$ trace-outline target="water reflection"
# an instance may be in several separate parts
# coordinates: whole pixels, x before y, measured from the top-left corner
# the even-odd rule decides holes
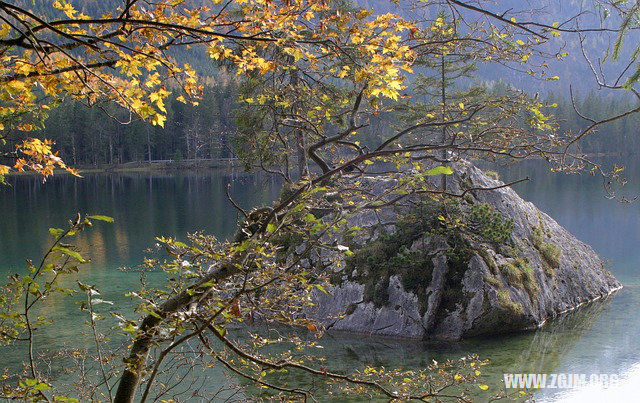
[[[558,373],[568,355],[586,335],[590,333],[600,317],[606,312],[612,300],[610,299],[589,304],[572,313],[563,315],[537,331],[494,337],[477,338],[457,343],[452,342],[434,341],[423,342],[333,331],[325,335],[319,342],[322,347],[321,353],[327,361],[323,365],[332,372],[347,373],[372,365],[377,367],[415,369],[425,368],[435,360],[441,363],[447,359],[455,359],[474,354],[490,358],[490,365],[482,368],[481,382],[490,385],[490,394],[473,387],[469,392],[480,401],[485,401],[489,396],[503,390],[503,373]],[[301,386],[313,389],[318,380],[306,374],[295,372],[278,376],[279,383]],[[359,401],[351,397],[319,394],[316,398],[320,401]],[[262,325],[253,329],[261,332],[282,335],[293,330],[269,327]],[[247,382],[241,382],[252,393],[261,393]],[[317,349],[309,353],[318,354]],[[310,339],[314,335],[306,334]]]
[[[421,368],[429,364],[431,360],[442,361],[448,358],[459,358],[473,353],[490,358],[491,365],[484,368],[482,381],[491,386],[492,391],[502,390],[503,373],[550,373],[557,372],[569,353],[585,335],[591,331],[595,321],[600,317],[607,308],[611,300],[607,300],[588,305],[573,313],[561,316],[538,331],[495,337],[478,338],[457,343],[443,342],[427,342],[419,343],[408,341],[356,336],[340,333],[330,335],[323,343],[330,357],[329,361],[353,368],[373,364],[389,367],[404,367]]]
[[[140,287],[138,272],[120,272],[119,267],[130,267],[142,263],[147,248],[153,245],[155,236],[164,235],[184,239],[187,233],[202,230],[222,239],[232,235],[238,218],[225,193],[225,188],[229,183],[231,196],[246,208],[271,202],[279,194],[280,182],[269,175],[251,175],[236,171],[204,171],[206,172],[89,174],[82,178],[65,175],[56,175],[43,184],[39,178],[31,176],[8,177],[9,186],[0,186],[0,205],[4,209],[0,219],[0,273],[3,283],[5,275],[25,270],[25,258],[37,259],[43,255],[50,245],[49,227],[66,227],[68,219],[74,217],[77,212],[112,216],[116,221],[112,224],[96,222],[93,228],[79,234],[74,241],[91,260],[91,264],[83,265],[76,278],[62,281],[61,285],[76,289],[75,279],[94,285],[102,292],[102,298],[116,303],[113,307],[106,304],[99,305],[96,309],[107,316],[110,310],[132,313],[133,300],[124,296],[125,292]],[[74,340],[73,347],[90,346],[92,341],[89,335],[83,333],[82,318],[75,301],[83,298],[54,296],[42,304],[42,312],[55,324],[38,332],[36,338],[41,348],[54,350],[67,347],[70,340]],[[0,349],[0,368],[19,368],[25,346],[17,345]],[[147,275],[147,281],[161,283],[162,273]]]
[[[637,308],[640,304],[640,277],[638,269],[640,258],[640,204],[624,205],[605,199],[599,179],[586,175],[578,176],[552,175],[544,164],[534,161],[500,170],[505,181],[529,175],[533,180],[515,187],[517,192],[537,205],[582,240],[592,245],[598,253],[610,259],[610,268],[626,287],[614,297],[589,306],[551,322],[539,331],[498,337],[468,340],[460,343],[423,343],[333,332],[320,342],[332,370],[345,371],[362,367],[366,364],[412,368],[424,367],[434,359],[457,358],[472,353],[491,359],[492,365],[484,369],[485,382],[495,390],[501,387],[502,373],[639,373],[633,369],[640,361],[637,339],[640,329]],[[277,197],[281,185],[275,178],[264,175],[249,175],[231,171],[210,171],[193,173],[96,174],[80,179],[69,176],[57,176],[43,184],[35,177],[11,177],[11,187],[0,187],[0,204],[5,212],[0,218],[0,274],[14,272],[29,257],[35,258],[43,253],[49,242],[47,228],[53,226],[62,227],[77,211],[114,216],[115,224],[101,224],[79,237],[78,242],[94,260],[80,275],[83,281],[100,285],[105,299],[117,301],[122,305],[132,304],[122,294],[137,285],[138,274],[118,272],[117,267],[139,264],[157,234],[184,238],[187,233],[202,229],[221,238],[229,237],[235,229],[237,214],[226,198],[224,188],[230,182],[233,199],[246,208],[269,202]],[[49,300],[46,308],[56,322],[55,328],[39,336],[44,343],[53,348],[60,347],[67,340],[82,340],[75,329],[77,308],[71,299]],[[626,188],[628,196],[640,192],[640,176],[636,175]],[[15,364],[16,354],[2,348],[2,366]],[[569,390],[537,395],[542,400],[568,396]],[[627,172],[640,173],[640,162],[629,161]],[[220,381],[220,373],[211,375]],[[298,381],[311,382],[303,377]]]
[[[9,177],[10,187],[0,187],[0,204],[5,212],[0,221],[0,269],[21,264],[25,257],[41,255],[47,248],[48,226],[64,227],[67,220],[78,212],[114,216],[115,223],[81,235],[78,242],[92,256],[95,268],[110,268],[114,265],[126,265],[138,263],[143,255],[143,250],[154,243],[154,237],[160,235],[183,237],[189,232],[203,230],[220,238],[227,238],[234,232],[237,218],[236,212],[226,198],[224,187],[231,183],[231,196],[245,206],[250,207],[271,202],[278,195],[280,183],[276,178],[266,175],[252,175],[231,171],[187,173],[155,173],[89,174],[82,178],[65,175],[55,176],[43,184],[38,177]]]

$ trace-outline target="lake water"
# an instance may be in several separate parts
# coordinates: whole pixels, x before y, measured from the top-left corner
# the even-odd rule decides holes
[[[629,391],[640,387],[640,351],[637,347],[640,330],[640,213],[638,204],[625,205],[605,199],[600,179],[588,175],[572,176],[550,174],[544,165],[536,161],[500,170],[505,180],[529,176],[532,180],[514,187],[524,198],[533,202],[608,260],[610,269],[625,285],[624,289],[606,301],[592,305],[554,321],[538,331],[499,337],[474,339],[456,343],[424,343],[339,334],[328,334],[321,342],[331,368],[337,370],[360,368],[366,363],[388,367],[422,367],[434,359],[455,358],[474,353],[492,360],[482,379],[494,390],[500,388],[503,373],[552,373],[619,374],[623,380],[618,388],[606,390],[545,390],[535,396],[542,401],[598,401],[630,398]],[[24,258],[37,258],[47,249],[49,227],[62,227],[77,211],[115,217],[115,224],[100,224],[78,238],[79,244],[92,261],[79,275],[82,281],[97,285],[102,290],[104,298],[129,304],[122,294],[137,285],[137,274],[119,271],[117,267],[139,265],[157,235],[184,238],[187,233],[202,229],[221,238],[229,237],[235,229],[237,214],[225,197],[224,187],[230,183],[232,197],[247,208],[269,202],[278,196],[280,183],[267,175],[248,175],[237,172],[209,171],[196,173],[93,174],[80,179],[64,175],[53,177],[43,185],[37,177],[10,177],[11,187],[0,187],[0,205],[4,211],[0,219],[0,274],[14,273],[23,266]],[[74,325],[78,321],[77,310],[72,301],[51,300],[47,306],[48,313],[57,323],[37,337],[49,348],[59,347],[78,337]],[[624,193],[633,197],[640,189],[640,164],[632,162],[626,168],[631,180]],[[0,368],[17,366],[18,351],[0,346]]]

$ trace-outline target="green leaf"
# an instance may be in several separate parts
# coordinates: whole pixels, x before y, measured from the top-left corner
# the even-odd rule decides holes
[[[310,192],[310,194],[314,194],[321,191],[327,191],[330,189],[326,187],[315,187],[317,188],[313,188]]]
[[[631,23],[634,19],[640,7],[640,3],[636,2],[630,10],[629,10],[619,28],[618,29],[618,35],[614,44],[613,51],[613,60],[618,60],[622,47],[624,38],[630,29]]]
[[[86,284],[79,281],[77,281],[77,283],[82,291],[86,292],[90,290],[91,288],[91,286]]]
[[[122,330],[126,332],[134,334],[137,330],[136,326],[135,328],[131,323],[128,323],[126,326],[122,327]]]
[[[268,233],[272,233],[276,230],[277,226],[275,224],[271,223],[270,222],[267,226],[267,231]]]
[[[434,168],[430,169],[425,172],[425,175],[429,176],[442,175],[440,174],[446,175],[450,175],[454,173],[452,169],[452,168],[445,166],[439,166]]]
[[[329,293],[322,285],[318,284],[314,284],[315,289],[316,288],[325,294],[327,294],[328,295]]]
[[[90,219],[96,220],[112,223],[114,222],[114,219],[111,217],[103,215],[92,215],[87,217]]]
[[[75,403],[79,403],[78,399],[64,396],[55,396],[54,399],[55,402],[64,402]]]
[[[58,251],[70,257],[71,257],[81,263],[86,263],[87,261],[77,252],[62,246],[58,245],[57,245],[53,247],[53,251]]]
[[[37,385],[39,380],[35,379],[26,378],[25,380],[24,378],[24,383],[29,387],[33,387]]]
[[[249,240],[246,240],[244,241],[235,247],[235,249],[237,252],[241,252],[246,251],[249,245]]]
[[[54,238],[58,238],[63,235],[65,231],[63,229],[57,228],[49,228],[49,232],[52,237]]]
[[[38,383],[33,389],[40,391],[48,390],[51,389],[51,386],[45,383]]]
[[[206,282],[205,282],[199,285],[199,288],[208,288],[213,286],[217,284],[217,281],[215,280],[211,280]]]
[[[225,336],[227,332],[226,328],[219,326],[215,326],[215,328],[220,334],[223,338]]]

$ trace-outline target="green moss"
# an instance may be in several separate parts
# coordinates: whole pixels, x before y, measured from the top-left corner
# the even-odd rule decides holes
[[[468,268],[469,262],[473,254],[466,241],[457,234],[450,237],[449,242],[453,247],[446,251],[447,263],[449,269],[443,286],[443,290],[441,302],[441,312],[443,313],[455,311],[458,304],[466,305],[468,295],[463,290],[462,280]]]
[[[508,291],[509,290],[503,290],[498,292],[497,297],[499,303],[501,307],[510,312],[512,315],[517,316],[523,315],[523,308],[520,304],[513,302]]]
[[[367,301],[373,302],[376,307],[379,307],[387,305],[389,301],[389,295],[388,291],[389,283],[389,277],[383,277],[381,281],[371,284],[367,287],[365,287],[364,300]]]
[[[486,175],[495,180],[500,180],[500,176],[498,172],[490,170],[486,170],[488,171],[484,171],[485,175]]]
[[[467,297],[462,289],[462,280],[474,253],[469,244],[468,236],[478,236],[482,241],[495,244],[509,240],[513,226],[512,221],[503,219],[502,215],[485,203],[473,204],[467,211],[464,200],[445,198],[424,200],[408,213],[399,216],[393,233],[383,235],[361,247],[353,243],[347,243],[355,254],[346,260],[347,267],[345,272],[349,278],[365,286],[364,301],[373,303],[378,307],[388,304],[388,292],[389,278],[394,275],[398,276],[405,290],[417,295],[421,312],[426,311],[427,299],[426,290],[431,282],[433,270],[432,256],[427,250],[414,251],[410,250],[415,241],[426,235],[445,238],[449,248],[446,252],[448,271],[442,291],[441,312],[445,313],[455,310],[459,303],[464,304]],[[494,259],[484,250],[485,260],[495,274],[499,272]]]
[[[509,285],[521,289],[523,288],[521,273],[512,263],[506,263],[500,266],[500,270]]]
[[[559,268],[561,259],[561,249],[556,245],[545,240],[548,236],[541,223],[532,229],[531,239],[535,248],[539,251],[543,261],[543,270],[547,276],[552,277],[555,273],[555,269]]]
[[[519,289],[523,289],[526,290],[531,300],[536,298],[540,290],[539,285],[535,277],[534,271],[524,258],[516,258],[513,263],[506,263],[501,266],[500,269],[508,284]]]
[[[378,307],[388,304],[388,292],[389,278],[394,275],[400,277],[404,289],[418,295],[420,301],[426,300],[425,290],[431,280],[433,266],[430,255],[423,251],[409,251],[411,245],[424,234],[431,232],[438,226],[437,215],[432,211],[426,211],[426,206],[421,206],[410,213],[399,217],[395,232],[391,234],[383,234],[373,241],[360,248],[355,245],[350,245],[354,251],[354,255],[346,259],[347,271],[350,278],[365,286],[364,302],[372,302]]]
[[[465,294],[460,287],[455,287],[453,288],[447,288],[443,289],[441,296],[440,308],[441,308],[437,317],[438,321],[442,320],[447,314],[455,311],[460,304],[464,305]]]
[[[503,285],[501,281],[497,278],[493,276],[486,275],[484,278],[485,282],[490,284],[495,288],[499,289],[503,288]]]
[[[539,249],[542,254],[543,258],[554,268],[558,268],[560,264],[561,250],[554,244],[548,243],[544,243]]]
[[[511,245],[506,244],[504,245],[500,245],[499,249],[499,253],[504,256],[508,257],[515,258],[519,257],[521,254],[519,250],[515,247]]]
[[[471,193],[468,193],[464,195],[463,200],[469,204],[474,204],[475,202],[475,200]]]
[[[522,281],[525,289],[529,295],[532,301],[539,295],[540,287],[535,277],[533,270],[528,264],[522,268]]]

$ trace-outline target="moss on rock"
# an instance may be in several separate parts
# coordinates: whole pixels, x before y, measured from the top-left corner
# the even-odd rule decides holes
[[[560,266],[561,252],[560,248],[554,244],[545,240],[548,236],[541,223],[537,226],[532,228],[531,239],[534,246],[539,252],[542,258],[543,264],[543,269],[546,275],[552,278],[556,270]]]
[[[499,289],[503,288],[503,285],[501,281],[496,277],[488,275],[487,274],[484,278],[484,280],[487,284],[488,283],[494,287],[494,288]]]
[[[386,233],[360,247],[354,242],[349,243],[354,254],[346,259],[346,277],[365,286],[363,302],[372,302],[377,308],[389,303],[389,280],[391,276],[398,276],[405,291],[415,294],[418,298],[421,313],[425,313],[427,306],[427,298],[426,291],[432,280],[434,266],[432,260],[436,252],[420,249],[412,249],[415,242],[426,237],[439,237],[445,240],[449,248],[444,252],[447,259],[448,270],[442,290],[441,309],[444,313],[454,311],[457,305],[466,302],[462,282],[472,256],[477,253],[484,257],[494,273],[498,273],[497,265],[486,250],[474,250],[470,245],[469,239],[495,245],[511,238],[513,223],[505,219],[487,204],[482,203],[469,206],[464,200],[446,198],[424,201],[405,214],[399,214],[394,233]]]
[[[509,312],[513,316],[519,316],[523,315],[523,306],[513,301],[511,298],[508,290],[500,290],[497,295],[497,299],[500,306]]]
[[[508,263],[503,264],[500,269],[508,284],[516,288],[526,290],[531,300],[535,299],[540,291],[540,287],[535,277],[534,271],[529,264],[526,259],[519,257]]]

